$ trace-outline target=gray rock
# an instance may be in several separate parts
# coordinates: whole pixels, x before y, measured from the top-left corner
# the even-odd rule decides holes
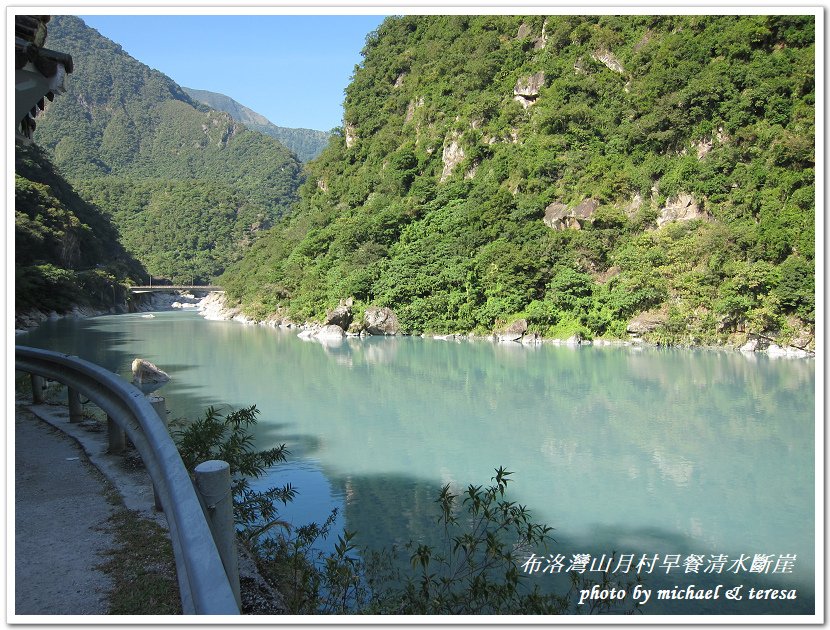
[[[521,340],[527,330],[528,326],[526,319],[517,319],[505,328],[495,334],[498,341],[507,342],[517,342]]]
[[[545,82],[545,74],[542,70],[528,77],[523,77],[518,80],[514,89],[514,99],[518,102],[526,109],[535,103]]]
[[[632,335],[638,336],[652,331],[664,324],[667,319],[667,315],[662,311],[646,311],[635,316],[629,323],[627,327],[627,332]]]
[[[767,350],[771,342],[768,337],[758,336],[750,332],[747,337],[747,342],[740,349],[741,351],[750,352],[763,352]],[[753,349],[749,351],[748,346]]]
[[[132,363],[132,372],[134,381],[140,383],[153,383],[166,382],[170,380],[169,375],[152,363],[144,359],[136,358]]]
[[[746,353],[754,353],[758,347],[758,343],[757,339],[749,339],[744,345],[740,347],[739,351]]]
[[[625,74],[625,69],[621,62],[617,59],[615,55],[606,49],[598,49],[591,55],[595,60],[603,64],[608,68],[620,74]]]
[[[459,143],[457,138],[453,138],[449,144],[443,148],[442,159],[444,166],[440,180],[442,182],[449,178],[455,167],[465,159],[465,153],[463,148]]]
[[[346,123],[344,127],[345,136],[345,140],[347,148],[352,148],[356,143],[358,139],[356,128],[352,124]]]
[[[169,375],[149,361],[137,357],[132,363],[133,384],[141,391],[146,394],[150,393],[158,389],[171,379]]]
[[[242,602],[242,613],[247,614],[285,614],[286,606],[280,593],[269,584],[262,576],[258,569],[253,555],[241,542],[237,547],[238,563]]]
[[[574,335],[565,340],[565,345],[573,346],[577,346],[581,344],[583,339],[579,333],[575,333]]]
[[[327,312],[323,325],[328,326],[332,325],[337,326],[344,330],[347,330],[352,322],[353,316],[351,308],[351,304],[347,304],[341,300],[341,304],[333,310]]]
[[[589,198],[584,200],[575,207],[571,208],[559,202],[552,202],[545,210],[544,223],[551,228],[559,231],[567,229],[581,229],[584,224],[593,220],[593,215],[599,205],[599,201]]]
[[[400,330],[397,317],[393,310],[387,307],[370,306],[364,313],[364,328],[367,333],[373,335],[396,335]]]
[[[506,328],[504,332],[511,333],[518,333],[523,335],[528,329],[528,324],[526,319],[518,319],[513,322]]]
[[[531,334],[527,334],[523,336],[520,340],[521,343],[525,345],[537,345],[541,343],[541,340],[537,333],[533,333]]]
[[[517,35],[517,39],[523,39],[529,37],[532,33],[532,29],[527,23],[522,23],[519,28]]]
[[[769,357],[780,357],[787,356],[787,351],[776,344],[771,343],[766,350]]]
[[[689,221],[695,219],[702,219],[707,220],[709,216],[707,212],[701,209],[693,196],[689,194],[681,194],[676,197],[671,198],[667,200],[665,207],[660,209],[660,213],[656,220],[658,227],[673,221]]]
[[[314,336],[319,339],[330,340],[339,340],[345,338],[345,331],[339,325],[324,325]]]

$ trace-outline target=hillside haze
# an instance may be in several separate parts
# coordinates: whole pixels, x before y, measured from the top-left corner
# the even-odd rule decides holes
[[[145,265],[150,274],[179,282],[206,282],[218,274],[295,202],[297,188],[302,179],[301,166],[295,156],[274,138],[245,128],[224,112],[213,110],[191,99],[182,88],[166,76],[130,57],[122,48],[72,16],[56,16],[49,24],[49,46],[72,54],[76,70],[67,83],[68,92],[49,106],[38,120],[35,141],[50,152],[55,163],[78,192],[108,213],[120,231],[125,246]]]
[[[307,162],[316,158],[328,143],[329,134],[323,131],[301,128],[290,128],[277,126],[265,117],[225,95],[214,92],[189,88],[182,88],[193,99],[217,110],[226,112],[235,120],[242,123],[249,128],[269,135],[275,138],[288,148],[293,151],[302,162]]]
[[[487,332],[514,322],[544,336],[625,337],[630,332],[668,343],[742,343],[748,333],[758,333],[809,346],[814,328],[815,157],[814,16],[462,16],[390,16],[369,38],[346,94],[343,127],[309,169],[297,211],[223,275],[228,294],[257,318],[277,314],[301,320],[321,318],[343,298],[354,297],[356,311],[371,304],[394,308],[404,330],[412,332]]]

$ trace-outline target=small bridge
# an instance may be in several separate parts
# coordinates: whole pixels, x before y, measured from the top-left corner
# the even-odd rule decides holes
[[[223,287],[216,285],[149,285],[145,286],[134,286],[130,287],[130,292],[133,293],[163,292],[176,291],[224,291]]]

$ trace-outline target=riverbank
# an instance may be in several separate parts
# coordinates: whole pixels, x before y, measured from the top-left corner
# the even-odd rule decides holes
[[[98,309],[85,305],[74,305],[68,310],[62,313],[37,309],[30,309],[15,313],[15,334],[20,335],[36,328],[46,321],[53,321],[66,318],[82,319],[104,315],[121,314],[132,312],[149,312],[191,308],[196,309],[205,296],[198,296],[192,293],[179,291],[170,293],[158,292],[142,294],[129,304],[121,304],[105,309]]]
[[[309,322],[297,323],[277,313],[261,320],[247,316],[241,307],[231,307],[226,304],[224,293],[211,292],[196,305],[200,313],[206,320],[223,321],[233,321],[247,325],[269,326],[275,328],[299,330],[298,336],[304,339],[315,340],[330,344],[346,337],[363,337],[371,335],[364,324],[361,328],[342,318],[343,304],[329,314],[325,322]],[[422,333],[416,336],[444,341],[484,341],[531,346],[545,344],[571,346],[633,346],[660,347],[661,344],[649,342],[639,333],[632,334],[629,339],[584,339],[579,333],[563,339],[542,337],[534,333],[528,333],[527,324],[524,320],[519,320],[502,330],[488,335],[477,335],[473,333],[433,334]],[[804,347],[783,344],[779,346],[772,337],[747,333],[737,333],[732,335],[732,342],[721,345],[701,345],[691,344],[682,347],[712,348],[738,351],[745,355],[764,354],[772,358],[813,358],[816,352]],[[405,332],[397,330],[393,334],[410,335]]]
[[[264,319],[256,319],[245,314],[240,306],[227,306],[224,293],[214,291],[201,295],[179,291],[168,293],[150,293],[133,305],[132,312],[152,312],[193,309],[208,321],[233,321],[246,325],[254,325],[298,331],[298,336],[307,340],[316,340],[330,345],[343,338],[398,334],[413,336],[397,327],[397,321],[391,309],[374,309],[386,312],[377,317],[385,321],[379,325],[372,321],[356,324],[341,318],[343,305],[332,311],[323,323],[306,321],[299,323],[279,314],[274,314]],[[629,339],[605,338],[586,339],[576,333],[565,339],[542,337],[535,333],[529,333],[525,320],[518,320],[501,330],[485,335],[470,333],[431,334],[421,333],[415,336],[443,341],[485,341],[497,343],[516,344],[529,347],[545,344],[575,347],[591,345],[601,347],[659,347],[663,344],[648,341],[641,332],[632,333]],[[734,333],[729,342],[721,345],[703,345],[690,343],[679,347],[720,349],[740,352],[745,355],[764,354],[772,358],[815,358],[815,351],[802,346],[784,344],[779,345],[773,337],[750,333]],[[78,306],[63,314],[34,310],[15,315],[15,334],[19,335],[35,328],[46,321],[64,318],[84,318],[112,314],[122,314],[130,311],[124,304],[104,311]],[[386,319],[394,319],[394,325],[387,325]]]
[[[331,545],[342,530],[361,532],[360,544],[388,545],[407,540],[426,540],[436,528],[428,510],[444,483],[461,493],[468,482],[485,483],[499,464],[516,470],[518,500],[529,506],[540,521],[553,525],[567,553],[656,553],[756,553],[758,549],[775,548],[798,555],[798,584],[808,592],[813,553],[812,462],[802,454],[815,451],[815,361],[774,361],[725,351],[656,350],[646,347],[596,349],[412,338],[347,338],[336,349],[298,339],[298,331],[216,322],[207,325],[197,313],[170,311],[145,320],[139,315],[52,323],[31,335],[32,345],[83,355],[123,374],[135,356],[145,356],[172,376],[164,394],[173,417],[199,418],[208,405],[255,405],[263,411],[255,443],[265,449],[285,442],[293,458],[262,480],[262,487],[290,484],[299,490],[297,500],[279,508],[280,518],[295,529],[311,521],[322,523],[336,507],[340,516],[332,532]],[[724,520],[723,505],[733,514],[777,514],[776,520]],[[682,526],[694,517],[701,525],[694,530]]]

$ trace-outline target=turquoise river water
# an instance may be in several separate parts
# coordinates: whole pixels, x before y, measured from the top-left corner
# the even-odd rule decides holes
[[[646,613],[813,614],[815,579],[815,363],[811,360],[773,360],[726,351],[609,347],[526,347],[482,341],[453,342],[408,337],[349,339],[334,347],[296,338],[296,332],[203,320],[193,312],[162,312],[149,319],[138,314],[48,322],[15,342],[76,354],[128,377],[132,358],[145,357],[172,375],[172,381],[160,390],[173,417],[197,417],[208,405],[259,406],[258,447],[286,444],[292,455],[259,485],[276,485],[291,481],[300,497],[283,512],[294,524],[325,520],[332,508],[340,510],[336,526],[358,531],[360,545],[377,546],[429,539],[436,526],[434,498],[444,483],[462,491],[469,483],[486,484],[498,465],[514,471],[511,498],[528,506],[537,520],[553,525],[556,545],[537,551],[538,564],[525,567],[529,579],[550,586],[566,585],[575,554],[590,554],[584,576],[616,552],[614,564],[631,557],[630,575],[639,571],[645,587],[656,592],[642,608]],[[717,600],[657,600],[656,590],[689,587],[710,589],[723,584]],[[749,600],[749,588],[796,590],[795,600]],[[724,591],[742,585],[741,599],[727,600]]]

